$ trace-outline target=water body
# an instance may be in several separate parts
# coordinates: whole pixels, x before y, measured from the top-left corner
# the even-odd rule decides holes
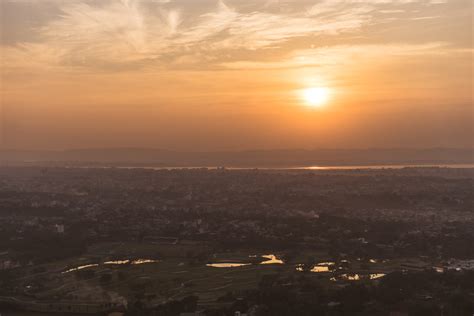
[[[251,265],[252,263],[230,262],[219,262],[215,263],[209,263],[205,265],[209,267],[222,268],[232,268]],[[284,262],[273,254],[270,254],[266,255],[261,255],[262,258],[267,259],[259,263],[260,265],[277,264],[284,264]],[[252,255],[248,257],[253,258],[257,257],[258,256]]]
[[[137,259],[133,260],[127,259],[120,259],[122,260],[106,261],[101,264],[106,265],[128,265],[126,264],[137,265],[151,263],[159,263],[160,261],[161,260],[149,259]],[[62,272],[63,274],[89,268],[97,267],[100,265],[98,264],[86,264],[84,265],[78,266],[67,270]]]
[[[465,169],[474,168],[474,164],[394,164],[392,165],[363,165],[341,166],[316,166],[304,167],[288,168],[291,169],[314,170],[346,170],[369,169],[373,170],[390,169],[418,168],[458,168]]]
[[[61,273],[68,273],[80,270],[98,266],[98,264],[85,264],[87,265],[83,265],[73,268],[69,269]]]
[[[330,272],[330,267],[335,266],[335,262],[320,262],[312,267],[310,271],[309,269],[310,272],[319,273]],[[296,271],[303,272],[304,270],[304,265],[300,264],[296,266]]]
[[[451,168],[470,169],[474,168],[474,164],[393,164],[389,165],[355,165],[325,166],[321,165],[307,166],[281,167],[228,167],[206,166],[159,166],[161,167],[152,166],[81,166],[77,168],[90,168],[107,169],[111,168],[124,169],[140,169],[163,170],[197,169],[204,169],[217,170],[223,168],[229,170],[251,170],[255,169],[268,170],[322,170],[320,171],[328,170],[362,170],[366,169],[371,170],[394,169],[415,168]]]
[[[252,264],[250,263],[231,263],[228,262],[224,263],[210,263],[205,265],[209,267],[220,268],[233,268],[237,267],[248,266]]]
[[[385,276],[387,274],[381,273],[374,273],[370,274],[342,274],[336,277],[333,277],[329,280],[334,281],[342,280],[347,281],[357,281],[366,279],[371,280],[373,280],[381,278]]]
[[[278,259],[275,255],[271,254],[268,255],[264,255],[260,256],[262,257],[268,260],[266,260],[260,263],[261,264],[283,264],[284,262],[280,259]]]

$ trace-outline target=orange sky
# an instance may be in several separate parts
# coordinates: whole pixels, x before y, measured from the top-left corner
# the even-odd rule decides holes
[[[3,148],[52,149],[94,147],[151,147],[188,150],[342,147],[471,147],[473,110],[473,31],[472,2],[468,0],[357,0],[295,1],[222,0],[106,0],[101,2],[82,0],[2,0],[1,74],[2,144]],[[330,93],[329,101],[320,107],[310,107],[301,96],[301,90],[312,87],[326,87]]]

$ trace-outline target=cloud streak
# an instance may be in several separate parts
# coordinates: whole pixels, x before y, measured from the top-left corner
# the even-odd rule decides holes
[[[108,1],[101,5],[88,1],[73,0],[68,2],[57,1],[61,14],[38,29],[40,40],[36,42],[19,43],[15,46],[2,49],[8,67],[28,66],[33,67],[51,67],[94,68],[105,71],[128,69],[132,68],[153,70],[168,67],[193,67],[218,65],[224,62],[237,62],[243,59],[241,52],[253,52],[270,49],[277,49],[292,41],[307,37],[312,38],[336,36],[342,34],[353,34],[363,27],[374,23],[378,17],[377,10],[385,9],[394,13],[404,12],[403,6],[409,4],[434,5],[443,1],[435,0],[339,0],[323,0],[311,6],[304,2],[295,1],[294,9],[290,12],[275,12],[268,9],[273,4],[266,1],[256,2],[251,6],[233,6],[221,0],[210,6],[208,10],[199,14],[192,12],[170,0],[147,1],[133,0]]]

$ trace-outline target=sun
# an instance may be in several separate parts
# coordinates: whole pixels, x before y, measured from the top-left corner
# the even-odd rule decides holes
[[[325,105],[328,101],[330,97],[330,89],[326,87],[311,87],[313,88],[309,88],[302,90],[302,96],[305,102],[309,105],[315,107],[319,107]]]

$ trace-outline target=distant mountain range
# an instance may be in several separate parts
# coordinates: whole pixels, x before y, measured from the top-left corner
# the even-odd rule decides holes
[[[473,149],[435,148],[427,149],[406,149],[402,148],[388,149],[351,149],[275,150],[227,151],[203,152],[186,152],[157,149],[137,148],[109,148],[105,149],[81,149],[58,151],[35,151],[13,150],[0,150],[0,161],[4,164],[95,165],[125,166],[129,165],[170,166],[197,166],[258,167],[298,167],[318,165],[325,166],[411,164],[469,164],[474,163],[473,154]]]

